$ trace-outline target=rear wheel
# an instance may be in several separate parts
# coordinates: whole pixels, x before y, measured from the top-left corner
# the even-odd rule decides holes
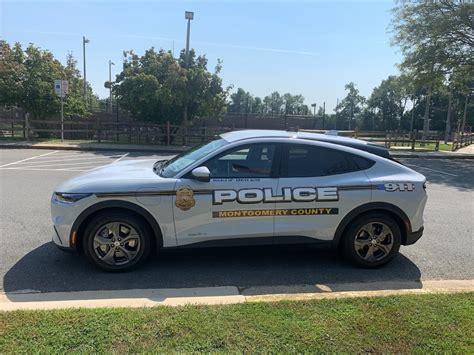
[[[123,212],[106,212],[97,216],[90,222],[85,231],[83,241],[83,247],[86,258],[95,265],[107,271],[124,271],[132,269],[136,267],[144,261],[149,255],[151,247],[151,234],[147,225],[139,218],[133,215],[129,215]]]
[[[398,253],[401,242],[401,234],[399,226],[393,218],[384,214],[378,214],[374,213],[365,215],[355,220],[346,231],[343,237],[342,246],[342,250],[345,257],[358,265],[366,267],[376,267],[387,263]]]

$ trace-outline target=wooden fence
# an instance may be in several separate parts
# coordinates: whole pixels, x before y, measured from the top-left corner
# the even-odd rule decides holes
[[[221,133],[237,129],[246,128],[239,125],[224,125],[220,126],[196,125],[186,127],[172,124],[156,124],[132,121],[112,121],[107,116],[103,117],[99,116],[96,120],[76,119],[63,121],[63,131],[65,139],[72,140],[142,144],[175,145],[191,146],[204,142]],[[430,131],[428,136],[423,139],[421,132],[355,131],[338,131],[339,135],[358,138],[378,144],[384,145],[388,148],[415,150],[419,149],[439,151],[445,132]],[[61,138],[61,120],[31,120],[27,118],[10,118],[0,117],[0,137],[22,138],[26,140],[46,138]],[[466,132],[454,134],[454,139],[449,147],[453,150],[473,143],[474,135],[470,129]],[[324,132],[320,130],[300,129],[309,132]],[[446,150],[446,146],[442,147]]]

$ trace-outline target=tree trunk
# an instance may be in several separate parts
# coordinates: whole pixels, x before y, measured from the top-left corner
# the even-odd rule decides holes
[[[450,92],[449,94],[448,109],[446,121],[445,131],[444,144],[447,144],[449,139],[451,128],[451,113],[452,99],[452,95]]]
[[[423,141],[426,140],[427,134],[428,136],[429,126],[429,118],[431,99],[431,85],[430,87],[426,102],[425,112],[424,116],[423,131],[422,139]]]
[[[413,103],[413,105],[411,114],[410,127],[410,134],[414,133],[413,132],[414,126],[414,117],[415,111],[416,101],[414,98]]]
[[[469,94],[466,94],[465,101],[464,111],[463,116],[461,130],[462,133],[460,134],[464,133],[466,120],[467,115],[467,111],[469,98]]]

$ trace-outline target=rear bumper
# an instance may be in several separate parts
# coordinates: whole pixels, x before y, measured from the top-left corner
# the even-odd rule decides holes
[[[419,230],[411,233],[407,234],[405,241],[404,241],[403,245],[411,245],[415,243],[422,237],[424,229],[424,227],[421,227]]]

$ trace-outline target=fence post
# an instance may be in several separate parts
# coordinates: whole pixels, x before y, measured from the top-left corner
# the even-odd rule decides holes
[[[416,133],[413,132],[412,137],[411,147],[411,151],[414,151],[415,150],[416,138]]]
[[[98,143],[101,143],[101,126],[100,115],[98,115],[97,118],[97,139]]]
[[[171,122],[167,121],[166,130],[167,138],[166,136],[167,140],[167,145],[170,146],[170,123]]]

